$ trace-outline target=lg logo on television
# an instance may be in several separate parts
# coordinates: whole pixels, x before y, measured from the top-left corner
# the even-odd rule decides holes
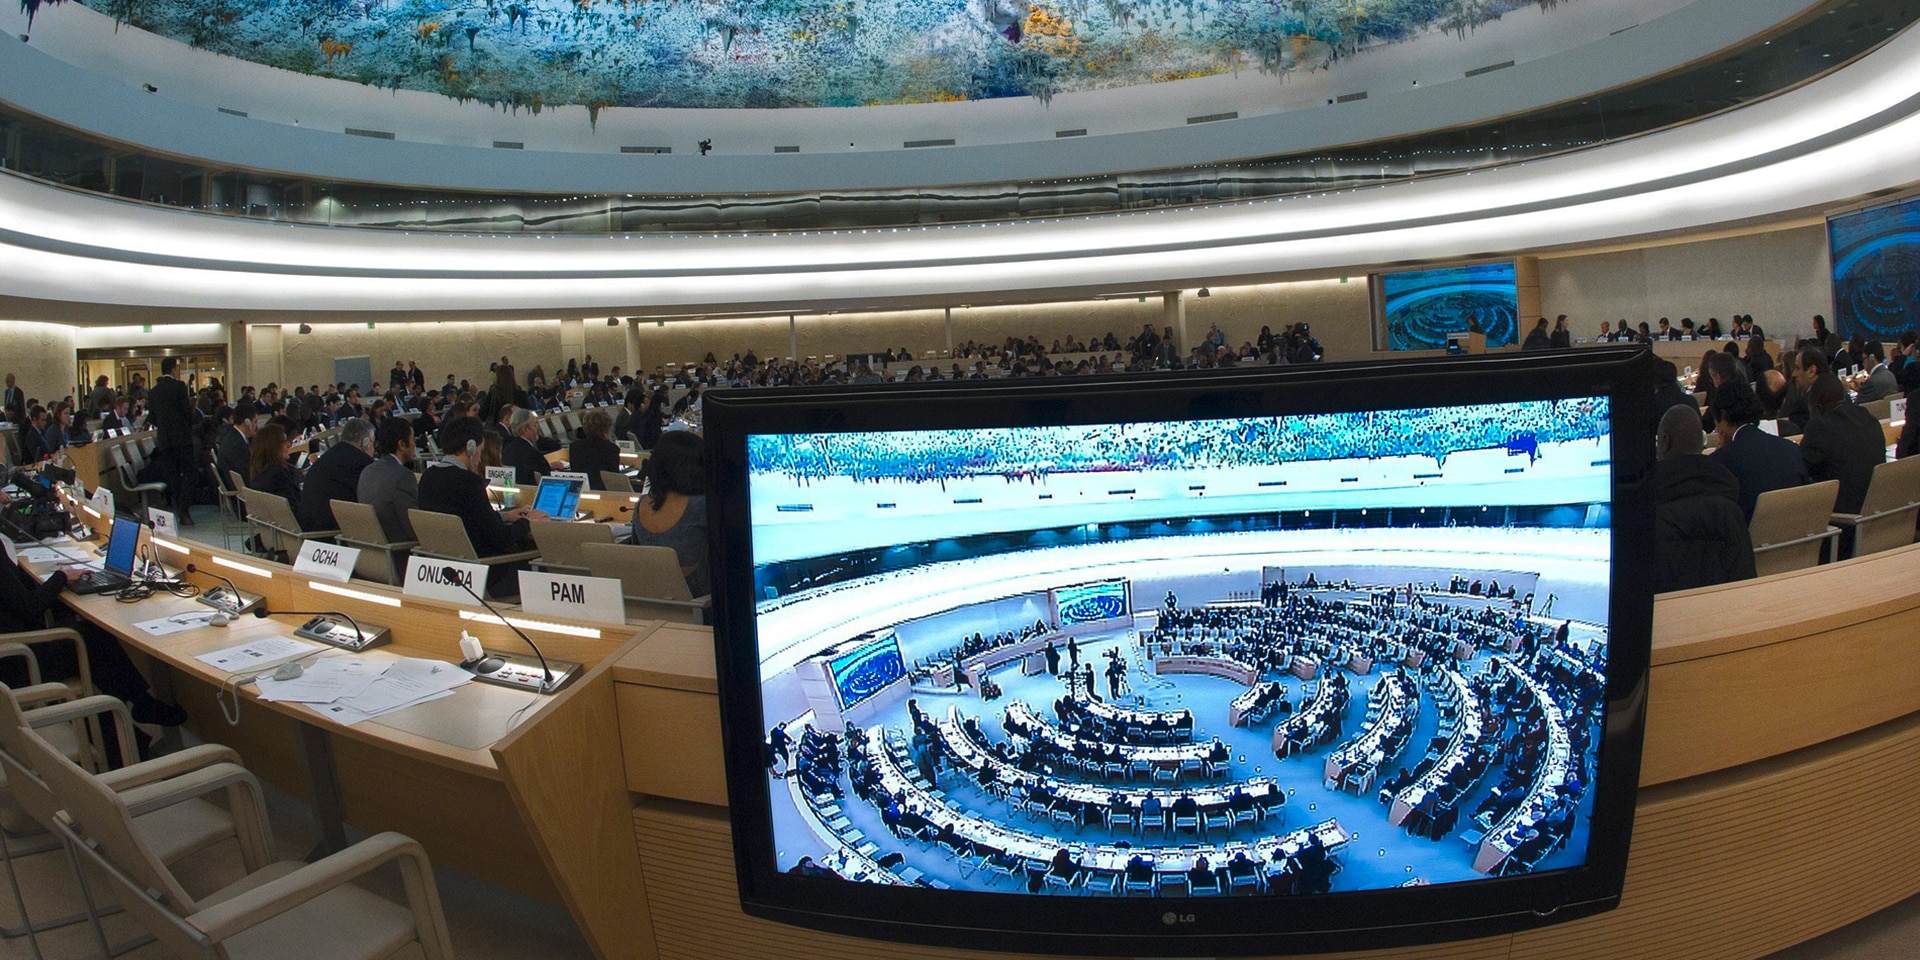
[[[1168,911],[1162,915],[1162,921],[1164,925],[1171,926],[1183,924],[1191,924],[1195,922],[1196,918],[1194,914],[1184,914]]]

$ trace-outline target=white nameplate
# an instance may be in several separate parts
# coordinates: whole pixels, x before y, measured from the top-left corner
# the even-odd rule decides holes
[[[637,442],[629,440],[616,441],[617,445],[622,453],[630,455],[637,452]]]
[[[409,558],[403,589],[403,595],[468,604],[474,603],[472,595],[458,583],[446,577],[444,572],[451,568],[474,593],[484,595],[487,581],[487,567],[482,564],[414,556]]]
[[[490,486],[505,486],[517,484],[517,468],[509,466],[485,467],[485,475]]]
[[[170,537],[177,536],[177,521],[175,516],[172,512],[156,508],[149,508],[147,512],[154,533]]]
[[[1903,397],[1891,400],[1889,404],[1889,420],[1894,423],[1902,423],[1906,420],[1907,400]]]
[[[1761,419],[1757,424],[1763,433],[1776,437],[1780,435],[1779,421],[1770,419]]]
[[[103,486],[96,489],[90,499],[93,508],[107,518],[112,518],[115,514],[115,501],[111,491]]]
[[[350,581],[360,549],[317,541],[306,541],[293,566],[295,572],[321,579],[344,583]]]
[[[590,488],[590,482],[586,473],[573,471],[554,471],[549,474],[550,477],[561,480],[579,480],[583,485],[582,490]]]
[[[521,570],[519,576],[522,608],[530,613],[606,623],[620,623],[625,621],[625,608],[621,581],[609,578],[583,577]]]

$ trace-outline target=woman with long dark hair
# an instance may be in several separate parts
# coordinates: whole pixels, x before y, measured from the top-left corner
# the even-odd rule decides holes
[[[674,550],[693,596],[703,596],[711,592],[707,553],[707,529],[702,438],[689,431],[676,431],[663,434],[643,468],[646,494],[635,508],[631,542],[637,545],[666,546]]]

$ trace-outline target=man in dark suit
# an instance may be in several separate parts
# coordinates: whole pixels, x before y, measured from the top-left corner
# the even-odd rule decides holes
[[[26,399],[23,390],[17,385],[14,373],[6,373],[5,378],[5,386],[3,407],[5,419],[16,424],[23,422],[26,417]]]
[[[1678,382],[1679,373],[1671,361],[1656,357],[1655,362],[1658,384],[1654,398],[1652,427],[1657,431],[1661,419],[1668,410],[1677,405],[1694,403],[1692,397]]]
[[[1723,385],[1716,395],[1717,430],[1722,442],[1712,459],[1729,470],[1739,482],[1739,501],[1742,512],[1750,521],[1758,496],[1763,492],[1807,484],[1809,476],[1798,446],[1790,441],[1764,433],[1757,425],[1762,408],[1750,385],[1736,378]]]
[[[1842,513],[1859,513],[1875,468],[1885,460],[1885,438],[1880,422],[1859,405],[1848,402],[1845,391],[1837,379],[1829,378],[1816,382],[1808,394],[1812,415],[1799,446],[1812,482],[1836,479],[1841,482],[1833,510]]]
[[[222,426],[216,440],[215,455],[217,478],[223,487],[232,488],[232,477],[235,472],[242,478],[242,488],[251,473],[250,460],[251,440],[256,430],[257,409],[253,401],[243,400],[230,411],[227,423]]]
[[[1655,501],[1656,565],[1656,592],[1666,592],[1753,578],[1756,572],[1747,519],[1739,509],[1739,481],[1727,468],[1702,454],[1702,437],[1692,403],[1673,406],[1662,418],[1656,441],[1657,461],[1646,479]]]
[[[176,357],[164,357],[161,362],[161,376],[150,389],[148,395],[148,422],[156,432],[155,459],[167,488],[168,499],[182,526],[193,525],[189,510],[192,501],[188,487],[193,468],[193,409],[191,393],[185,384],[174,376],[178,361]]]
[[[355,418],[344,421],[338,440],[315,462],[305,478],[297,511],[298,519],[304,531],[337,530],[339,526],[331,505],[332,500],[356,501],[360,475],[372,461],[374,427],[364,419]]]
[[[376,459],[360,473],[355,500],[373,508],[387,538],[395,543],[416,539],[407,511],[419,506],[418,481],[410,466],[416,455],[414,432],[405,419],[394,417],[386,420],[376,429],[375,442]]]
[[[525,486],[535,486],[542,477],[551,472],[552,467],[536,445],[538,433],[535,416],[530,410],[516,409],[508,420],[508,440],[502,448],[502,464],[516,468],[516,483]]]
[[[475,550],[481,557],[518,551],[530,536],[530,521],[549,519],[544,513],[525,506],[496,514],[488,498],[480,458],[480,444],[484,429],[477,420],[466,418],[449,423],[443,432],[447,465],[427,469],[418,483],[419,502],[434,510],[459,517]],[[498,597],[517,595],[517,570],[525,565],[501,564],[490,568],[488,593]]]

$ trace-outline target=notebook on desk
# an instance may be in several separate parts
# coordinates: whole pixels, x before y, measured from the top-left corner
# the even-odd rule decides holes
[[[123,518],[114,518],[103,570],[88,573],[70,583],[69,588],[76,594],[87,595],[119,591],[132,584],[132,574],[141,528],[137,522]]]
[[[533,507],[556,520],[577,520],[578,505],[584,485],[581,479],[546,477],[541,479]]]

